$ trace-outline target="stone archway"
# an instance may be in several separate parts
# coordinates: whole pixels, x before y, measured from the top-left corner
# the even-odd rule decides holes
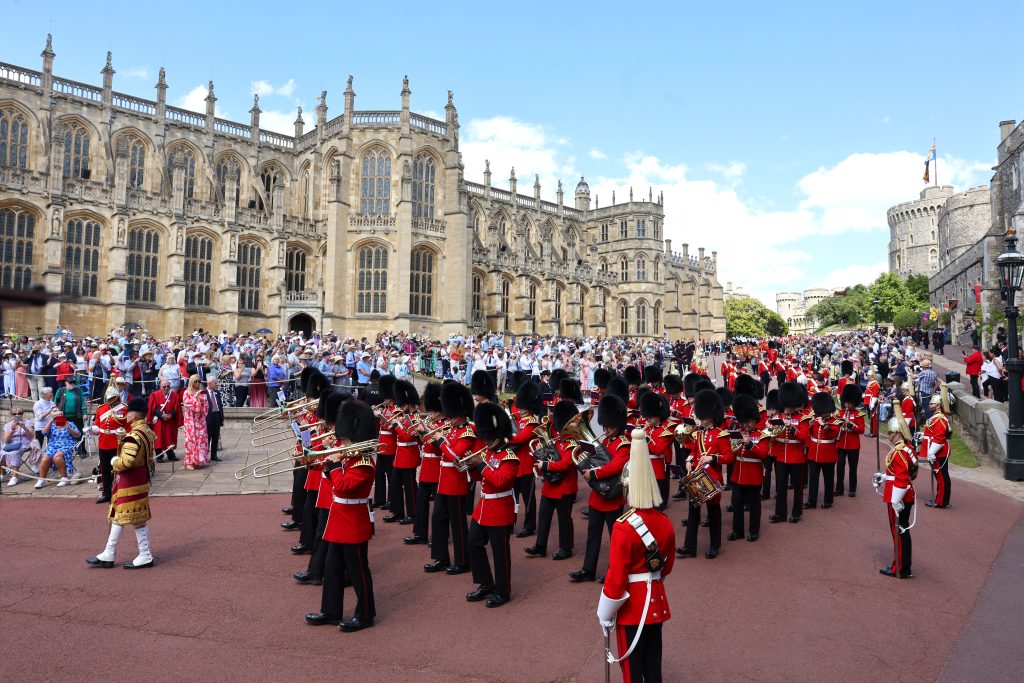
[[[315,327],[315,322],[312,317],[304,313],[300,313],[293,316],[288,323],[288,329],[292,332],[302,332],[305,339],[310,339]]]

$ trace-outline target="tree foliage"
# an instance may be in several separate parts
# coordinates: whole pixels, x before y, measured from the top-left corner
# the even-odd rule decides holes
[[[918,312],[910,310],[902,310],[896,312],[892,319],[893,326],[898,329],[920,326],[921,322],[921,318]]]
[[[767,336],[786,336],[789,332],[788,327],[779,314],[769,309],[758,300],[751,297],[745,297],[724,302],[724,310],[726,321],[726,331],[727,337],[752,337],[759,338]]]
[[[906,311],[914,314],[916,322],[911,325],[920,324],[920,312],[928,310],[928,278],[923,275],[916,275],[904,280],[894,273],[881,274],[872,285],[859,284],[848,288],[844,295],[828,297],[807,310],[806,315],[817,322],[818,328],[840,325],[854,326],[866,323],[871,324],[875,322],[875,308],[872,302],[877,299],[879,303],[877,309],[878,321],[895,321],[894,317],[900,312]]]

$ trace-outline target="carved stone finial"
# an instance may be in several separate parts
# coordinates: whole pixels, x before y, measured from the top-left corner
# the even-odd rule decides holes
[[[453,101],[453,91],[448,89],[447,94],[448,98],[447,101],[447,105],[450,106],[454,106]]]
[[[410,94],[409,84],[409,80],[407,74],[403,78],[403,84],[402,93],[403,95]]]
[[[209,80],[208,85],[208,97],[210,97],[214,96],[214,84],[212,80]]]
[[[158,85],[166,86],[166,80],[165,75],[166,77],[165,67],[160,67],[158,74]]]
[[[490,167],[489,160],[485,160],[485,172],[490,172]]]
[[[351,93],[353,90],[353,80],[354,80],[352,75],[349,75],[347,81],[347,86],[346,93]]]
[[[303,117],[302,115],[303,111],[301,106],[297,106],[297,118],[295,122],[298,123],[302,123],[304,122]]]
[[[52,57],[54,54],[52,47],[52,34],[48,33],[44,50],[41,56],[48,56]]]
[[[106,56],[106,60],[105,69],[109,70],[112,69],[112,52],[107,50]]]
[[[250,113],[257,113],[261,112],[259,105],[259,95],[254,93],[253,107],[250,109]]]
[[[560,179],[557,184],[557,188],[558,192],[562,192],[562,182]]]
[[[510,180],[514,180],[516,179],[516,175],[514,165],[511,169],[511,171]]]

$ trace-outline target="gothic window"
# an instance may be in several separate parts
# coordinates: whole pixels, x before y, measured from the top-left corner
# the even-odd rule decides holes
[[[65,138],[65,150],[63,176],[72,178],[89,179],[91,174],[89,161],[90,145],[90,137],[87,129],[80,123],[73,121],[67,124]]]
[[[622,219],[619,226],[619,239],[626,239],[628,236],[628,221]]]
[[[652,335],[661,335],[661,302],[659,301],[655,303],[653,311],[653,322]]]
[[[500,282],[500,311],[503,316],[507,316],[509,312],[510,284],[508,280],[502,278]]]
[[[482,318],[482,277],[474,273],[472,279],[472,316],[474,320]]]
[[[357,291],[357,313],[381,314],[387,312],[388,258],[388,253],[386,248],[382,246],[366,246],[359,250],[358,254]]]
[[[213,260],[213,240],[207,237],[199,235],[187,236],[185,248],[185,264],[184,277],[186,285],[185,296],[186,307],[209,307],[211,300],[212,266]]]
[[[229,176],[229,170],[234,173],[235,177],[234,181],[235,195],[235,207],[239,206],[240,198],[240,180],[241,170],[239,164],[234,158],[226,157],[217,164],[216,171],[217,196],[221,205],[225,204],[227,200],[227,184]]]
[[[238,260],[236,272],[236,282],[239,289],[238,294],[238,311],[260,311],[260,290],[262,255],[262,249],[260,245],[250,242],[243,242],[238,245]]]
[[[601,242],[608,242],[609,238],[609,227],[607,223],[601,224],[601,233],[600,231]]]
[[[506,242],[506,222],[503,217],[499,218],[498,225],[498,234],[501,242]]]
[[[656,258],[653,265],[653,281],[656,283],[660,281],[660,258]]]
[[[24,114],[13,108],[0,109],[0,166],[7,166],[24,169],[27,167],[28,134],[28,122]]]
[[[599,269],[601,273],[608,274],[608,264],[606,260],[602,258],[599,263]]]
[[[636,331],[637,335],[647,335],[647,304],[645,301],[641,301],[636,304]]]
[[[434,271],[434,253],[426,248],[414,249],[411,255],[410,280],[410,314],[417,316],[432,316],[432,302]]]
[[[143,185],[145,166],[145,145],[142,140],[134,136],[127,136],[127,141],[129,149],[129,162],[128,187],[132,189],[141,189]]]
[[[938,258],[938,254],[937,249],[933,248],[929,250],[929,262],[930,266],[935,267],[937,264]]]
[[[258,192],[255,199],[257,208],[261,211],[267,211],[273,208],[273,188],[281,179],[281,175],[280,170],[272,166],[264,169],[260,174],[261,184],[263,191],[263,197]],[[266,203],[264,203],[264,195],[266,199]]]
[[[636,236],[639,238],[646,238],[646,219],[638,219],[636,222]]]
[[[70,296],[97,297],[100,245],[100,226],[98,222],[87,218],[76,218],[68,221],[66,228],[64,258],[64,273],[62,293]]]
[[[620,260],[620,282],[629,282],[629,262],[627,257],[623,256]]]
[[[293,248],[286,251],[286,287],[288,292],[306,292],[307,253],[303,250]]]
[[[647,280],[647,262],[645,257],[641,256],[636,259],[636,281],[643,282]]]
[[[391,159],[387,151],[382,148],[375,148],[366,152],[363,158],[361,173],[361,197],[360,212],[365,215],[385,216],[390,214]]]
[[[184,195],[186,199],[193,198],[194,194],[196,163],[195,156],[192,150],[188,147],[182,146],[175,151],[168,153],[167,173],[173,190],[173,159],[175,154],[180,154],[184,163],[183,168],[183,181],[185,188]]]
[[[626,301],[622,301],[619,308],[620,320],[620,335],[625,336],[629,334],[629,307]]]
[[[529,284],[528,296],[528,314],[530,317],[535,319],[537,315],[537,286],[533,283]]]
[[[31,285],[33,258],[34,230],[36,219],[35,215],[17,207],[7,207],[0,210],[0,287],[7,289],[29,289]]]
[[[563,289],[559,286],[556,285],[554,289],[554,319],[560,321],[562,317],[562,303]]]
[[[434,216],[435,186],[436,167],[433,158],[427,154],[420,154],[415,159],[413,166],[412,205],[412,218],[420,218],[428,220],[432,220]]]
[[[656,239],[661,239],[661,231],[660,222],[654,219],[653,224],[653,237]]]
[[[301,215],[308,218],[310,216],[311,180],[310,172],[307,170],[303,173],[302,180],[302,198]]]
[[[133,302],[152,303],[156,301],[156,294],[159,252],[159,232],[154,228],[133,228],[129,231],[128,240],[127,273],[128,280],[127,291],[127,300]]]

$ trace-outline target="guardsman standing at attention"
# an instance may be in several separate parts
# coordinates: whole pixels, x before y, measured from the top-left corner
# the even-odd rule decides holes
[[[885,576],[904,579],[912,578],[911,512],[915,501],[915,493],[912,481],[917,471],[917,459],[911,447],[907,443],[911,437],[905,421],[898,415],[889,420],[889,437],[892,448],[885,460],[885,473],[876,473],[874,477],[875,487],[883,486],[882,494],[886,504],[894,550],[893,561],[890,565],[879,570]]]
[[[840,431],[840,426],[834,418],[835,404],[831,392],[821,391],[811,396],[811,405],[815,418],[802,424],[803,428],[800,432],[807,449],[809,489],[807,502],[803,505],[805,509],[817,508],[817,497],[820,480],[824,480],[823,508],[832,508],[835,482],[835,467],[837,460],[837,441]]]
[[[786,382],[780,387],[778,397],[779,405],[782,410],[778,417],[785,423],[782,432],[772,440],[771,451],[776,461],[775,467],[776,483],[776,502],[775,513],[769,517],[769,523],[779,523],[787,520],[788,487],[792,484],[793,490],[792,516],[788,518],[791,523],[798,523],[802,517],[803,495],[803,470],[806,465],[806,455],[804,443],[799,436],[799,431],[806,415],[805,408],[807,397],[805,389],[795,382]]]
[[[115,386],[109,386],[104,395],[104,403],[97,408],[94,423],[91,431],[97,438],[97,446],[99,453],[100,469],[102,492],[96,503],[106,503],[110,501],[113,476],[113,471],[111,465],[112,460],[116,455],[118,447],[118,434],[127,430],[128,424],[124,416],[125,407]]]
[[[869,380],[863,391],[863,402],[870,418],[870,435],[878,435],[878,404],[881,388],[878,380],[877,369],[872,365],[869,370]]]
[[[113,568],[117,545],[125,525],[134,525],[139,553],[135,559],[123,565],[125,569],[149,568],[155,565],[151,551],[147,524],[151,517],[148,496],[152,473],[155,468],[155,457],[154,434],[146,424],[147,404],[143,398],[134,398],[129,401],[125,418],[131,429],[120,442],[117,455],[113,458],[111,464],[114,476],[108,520],[111,525],[106,547],[102,553],[85,561],[92,567]]]
[[[371,452],[328,452],[322,475],[332,484],[333,498],[323,539],[329,544],[325,564],[321,611],[305,615],[305,621],[311,625],[338,624],[342,632],[352,632],[372,627],[376,616],[372,577],[368,562],[368,543],[374,533],[370,494],[374,483],[375,468]],[[342,403],[336,419],[335,434],[339,447],[375,440],[379,434],[378,421],[369,405],[357,400],[349,400]],[[356,606],[351,620],[342,620],[344,588],[350,584],[356,596]]]
[[[615,659],[608,652],[609,662],[619,662],[625,683],[660,682],[662,678],[662,624],[671,617],[664,579],[673,569],[676,540],[672,522],[658,509],[662,503],[642,430],[635,430],[632,435],[628,473],[627,497],[629,509],[615,521],[612,534],[609,567],[597,608],[598,621],[606,631],[613,629],[619,657]]]
[[[936,483],[935,499],[925,503],[927,507],[950,508],[950,488],[951,484],[948,466],[952,428],[948,416],[949,408],[948,387],[942,383],[940,392],[933,395],[930,401],[930,406],[933,411],[924,428],[924,437],[921,445],[920,458],[925,459],[930,463]]]
[[[478,602],[486,598],[487,608],[500,607],[511,600],[511,562],[510,541],[516,516],[516,507],[514,487],[519,470],[519,461],[513,450],[508,447],[507,441],[512,435],[512,426],[509,416],[499,404],[489,402],[480,404],[475,408],[474,423],[478,436],[486,445],[479,463],[471,466],[472,475],[481,481],[481,492],[474,511],[468,534],[468,544],[471,570],[477,589],[466,595],[467,602]],[[493,574],[486,553],[486,545],[490,545],[494,563]]]

